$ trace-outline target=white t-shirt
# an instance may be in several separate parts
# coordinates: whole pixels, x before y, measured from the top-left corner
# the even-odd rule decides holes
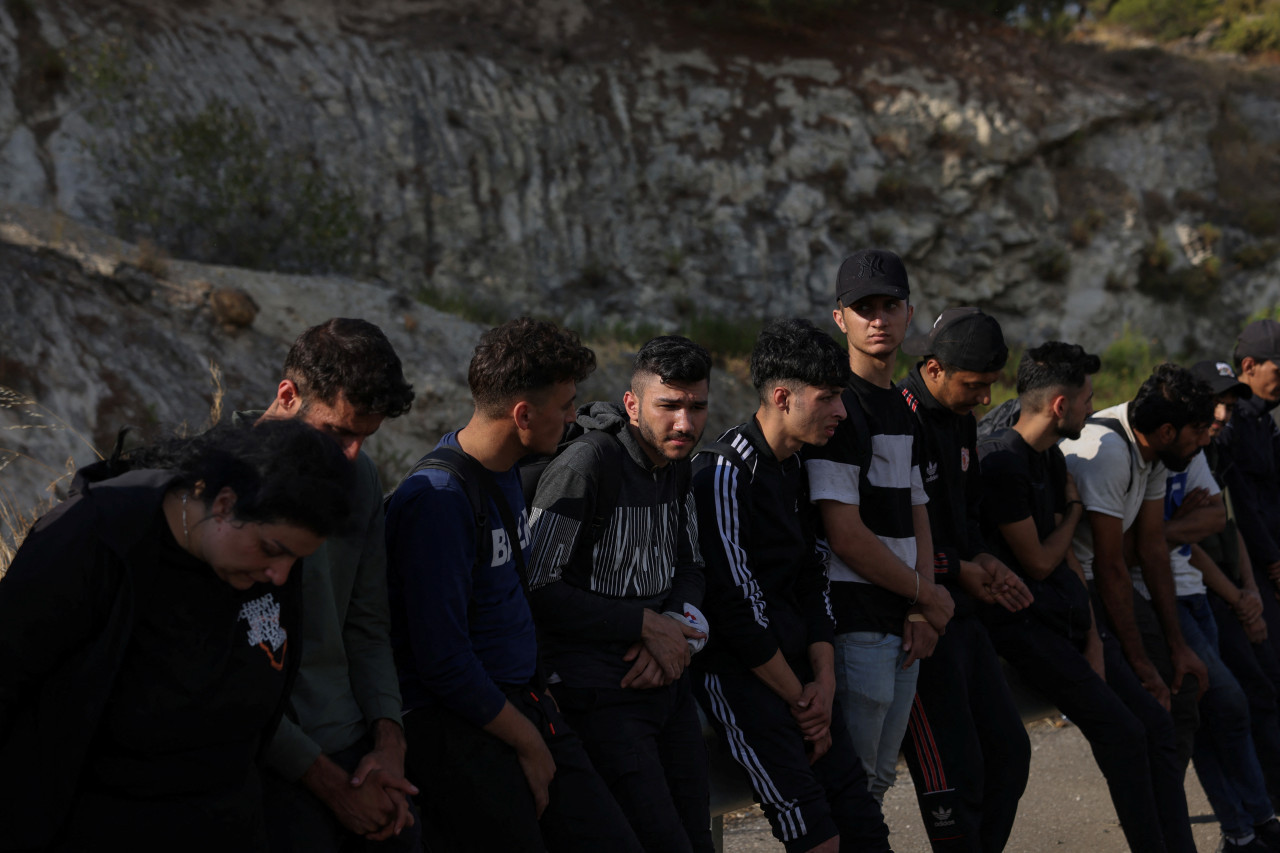
[[[1096,413],[1096,418],[1114,418],[1121,423],[1128,440],[1106,426],[1086,424],[1079,439],[1060,441],[1060,446],[1080,494],[1084,509],[1121,519],[1124,532],[1130,530],[1144,501],[1164,499],[1166,467],[1157,460],[1146,463],[1139,454],[1127,416],[1127,402]],[[1085,519],[1077,525],[1073,541],[1073,549],[1088,579],[1093,579],[1092,564],[1094,556],[1091,525]]]
[[[1193,459],[1184,472],[1166,472],[1165,518],[1168,519],[1185,498],[1186,494],[1198,488],[1206,488],[1211,496],[1220,494],[1220,489],[1211,472],[1205,455],[1202,450]],[[1202,573],[1190,564],[1191,550],[1189,544],[1171,549],[1170,560],[1176,597],[1204,594],[1206,590]],[[1137,568],[1131,568],[1135,580],[1134,585],[1138,592],[1149,600],[1150,595]]]

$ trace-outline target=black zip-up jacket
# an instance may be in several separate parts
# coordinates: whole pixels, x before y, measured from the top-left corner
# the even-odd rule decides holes
[[[755,420],[730,429],[715,443],[721,452],[703,449],[693,461],[693,491],[699,516],[701,549],[706,563],[707,588],[703,607],[711,630],[707,646],[694,660],[698,669],[718,673],[741,672],[766,663],[780,649],[796,673],[811,675],[807,647],[816,642],[833,642],[835,626],[830,605],[828,577],[816,543],[816,508],[809,500],[808,480],[799,453],[778,462]]]
[[[958,614],[975,612],[972,600],[958,585],[960,561],[988,551],[981,533],[981,500],[982,488],[977,447],[977,422],[973,415],[957,415],[937,401],[927,387],[917,363],[900,384],[903,395],[922,428],[921,472],[927,494],[930,523],[933,540],[935,580],[945,585],[955,600]]]
[[[1225,454],[1225,481],[1219,484],[1229,489],[1238,524],[1254,566],[1261,570],[1280,560],[1280,430],[1271,417],[1271,411],[1278,404],[1255,397],[1238,401],[1231,419],[1215,441]]]
[[[530,600],[546,667],[570,687],[617,687],[632,665],[622,659],[629,646],[640,639],[644,609],[681,612],[686,602],[700,608],[704,589],[703,566],[697,540],[697,519],[690,490],[690,461],[682,460],[655,467],[629,430],[626,412],[615,403],[594,403],[577,417],[581,427],[606,431],[615,437],[621,450],[605,459],[586,441],[571,441],[548,465],[538,481],[529,522],[533,538],[529,567]],[[593,542],[590,529],[604,478],[617,479],[617,501],[599,538]]]

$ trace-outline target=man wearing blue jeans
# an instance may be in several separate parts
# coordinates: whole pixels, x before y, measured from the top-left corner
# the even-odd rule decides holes
[[[835,321],[846,337],[852,375],[842,397],[847,416],[826,446],[804,450],[812,500],[818,505],[828,558],[833,613],[836,621],[835,670],[838,696],[855,749],[863,763],[873,795],[879,800],[896,779],[896,763],[915,693],[919,659],[928,657],[955,609],[949,593],[933,582],[932,543],[913,418],[902,396],[892,385],[893,367],[912,315],[907,274],[899,256],[880,250],[862,250],[845,259],[837,274]]]

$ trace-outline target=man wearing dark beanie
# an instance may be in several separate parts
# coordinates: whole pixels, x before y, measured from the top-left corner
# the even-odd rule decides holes
[[[916,788],[923,821],[934,850],[999,851],[1006,845],[1029,772],[1030,744],[989,636],[979,617],[979,601],[1014,613],[1032,602],[1025,583],[986,547],[980,529],[981,478],[977,450],[977,424],[972,409],[990,402],[990,391],[1009,355],[998,321],[974,307],[945,309],[927,333],[907,338],[902,351],[921,358],[901,383],[901,391],[918,423],[923,450],[921,459],[933,541],[934,580],[949,590],[957,608],[932,657],[922,661],[904,749]]]

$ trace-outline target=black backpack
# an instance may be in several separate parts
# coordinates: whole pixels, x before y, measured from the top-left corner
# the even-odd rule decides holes
[[[621,487],[622,469],[627,454],[613,433],[597,429],[586,429],[576,422],[569,425],[555,452],[551,454],[533,454],[522,459],[519,465],[522,487],[527,507],[532,507],[538,484],[549,463],[573,443],[585,443],[593,449],[601,472],[597,487],[594,512],[588,528],[589,542],[593,545],[603,536],[619,500]]]

